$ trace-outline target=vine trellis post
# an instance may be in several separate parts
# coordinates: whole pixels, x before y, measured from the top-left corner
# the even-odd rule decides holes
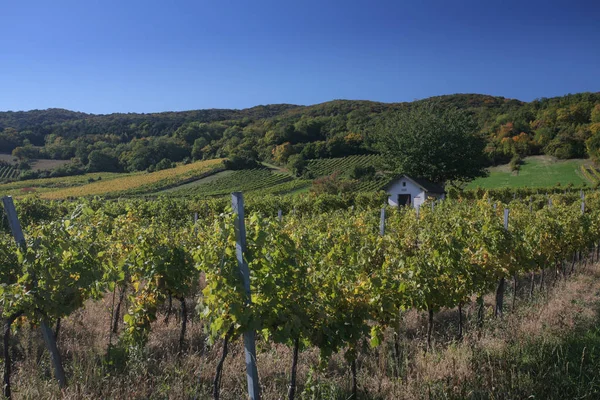
[[[46,316],[42,316],[41,321],[41,329],[44,342],[51,356],[51,358],[54,369],[55,376],[61,388],[66,387],[67,383],[65,373],[63,368],[62,361],[56,342],[54,334],[49,326]],[[14,204],[13,200],[11,196],[6,196],[2,198],[4,208],[12,234],[18,246],[25,250],[26,244],[25,239]]]
[[[239,268],[246,294],[246,303],[251,305],[250,277],[248,265],[244,259],[244,254],[246,250],[246,237],[243,193],[235,191],[232,195],[232,206],[235,217],[236,254]],[[254,329],[249,329],[243,333],[248,392],[248,398],[251,400],[260,400],[260,391],[256,361],[255,334]]]

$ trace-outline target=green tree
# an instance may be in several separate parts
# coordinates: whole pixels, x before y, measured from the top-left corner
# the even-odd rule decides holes
[[[392,114],[378,125],[376,133],[377,137],[377,146],[384,155],[387,163],[395,171],[441,183],[461,181],[469,181],[477,177],[485,176],[484,157],[485,140],[476,134],[477,126],[473,119],[466,113],[457,109],[442,109],[436,108],[430,104],[426,104],[407,111]]]
[[[296,176],[301,176],[304,171],[306,167],[306,162],[304,158],[301,154],[294,154],[288,158],[287,167],[289,170],[293,172]]]
[[[93,150],[88,157],[87,172],[119,172],[121,169],[118,158],[99,150]]]
[[[596,164],[600,163],[600,134],[596,134],[587,139],[586,142],[586,149],[588,154],[592,160]]]
[[[192,148],[191,155],[195,160],[201,160],[203,157],[203,149],[208,145],[208,141],[204,138],[202,137],[195,140]]]

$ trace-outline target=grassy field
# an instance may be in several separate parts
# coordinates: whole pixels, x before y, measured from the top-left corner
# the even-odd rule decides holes
[[[589,185],[594,184],[584,177],[580,168],[583,164],[589,163],[589,160],[557,160],[551,157],[545,156],[533,156],[525,158],[518,174],[512,173],[508,165],[501,166],[490,168],[488,177],[476,179],[469,184],[467,188],[472,189],[479,187],[487,189],[503,188],[530,187],[545,187],[554,186],[559,183],[563,186],[570,184],[577,186],[581,186],[585,184]]]

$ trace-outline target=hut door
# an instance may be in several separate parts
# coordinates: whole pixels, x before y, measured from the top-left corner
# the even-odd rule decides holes
[[[399,194],[398,197],[398,204],[399,206],[408,205],[406,206],[411,205],[411,195],[409,194]]]

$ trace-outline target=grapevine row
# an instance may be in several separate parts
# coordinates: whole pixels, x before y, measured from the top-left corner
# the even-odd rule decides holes
[[[273,173],[267,169],[254,169],[250,170],[244,170],[236,171],[226,176],[188,188],[174,191],[169,194],[179,196],[185,195],[214,196],[224,195],[236,191],[250,191],[268,188],[279,184],[288,182],[293,179],[289,174]]]
[[[16,178],[18,174],[18,172],[14,167],[10,166],[0,166],[0,181],[3,180],[8,180]]]
[[[120,300],[112,313],[116,322],[110,329],[119,333],[113,348],[127,353],[144,346],[160,306],[170,298],[180,300],[184,306],[186,298],[200,296],[199,317],[207,328],[211,343],[232,341],[248,329],[260,331],[267,340],[295,347],[294,353],[306,347],[318,347],[323,363],[335,352],[344,351],[351,364],[356,358],[360,342],[367,337],[377,347],[385,329],[397,329],[400,313],[409,308],[428,312],[431,324],[434,313],[443,308],[459,307],[498,288],[511,276],[553,271],[566,276],[573,268],[570,262],[578,252],[586,253],[600,241],[600,195],[589,193],[584,208],[569,196],[554,196],[551,203],[512,202],[509,210],[508,227],[504,224],[504,205],[484,199],[476,201],[446,201],[421,207],[418,214],[412,208],[388,209],[382,236],[379,208],[340,210],[308,215],[292,211],[279,220],[274,213],[250,213],[247,219],[247,250],[244,256],[249,266],[253,304],[247,304],[238,269],[233,214],[225,213],[201,219],[194,225],[165,218],[144,203],[129,202],[125,212],[114,214],[114,203],[82,203],[61,219],[26,225],[27,248],[18,248],[7,233],[0,234],[0,304],[5,322],[18,313],[36,324],[42,320],[57,321],[81,307],[86,300],[113,292],[129,298],[130,308],[122,311]],[[185,321],[180,336],[180,350],[184,349]],[[204,276],[205,286],[200,292],[200,275]],[[165,209],[178,205],[174,201]]]
[[[339,171],[345,174],[349,173],[354,166],[366,166],[375,165],[380,162],[382,156],[376,155],[354,155],[341,158],[320,159],[310,160],[307,169],[310,172],[316,177],[321,176],[330,175],[337,171]]]

